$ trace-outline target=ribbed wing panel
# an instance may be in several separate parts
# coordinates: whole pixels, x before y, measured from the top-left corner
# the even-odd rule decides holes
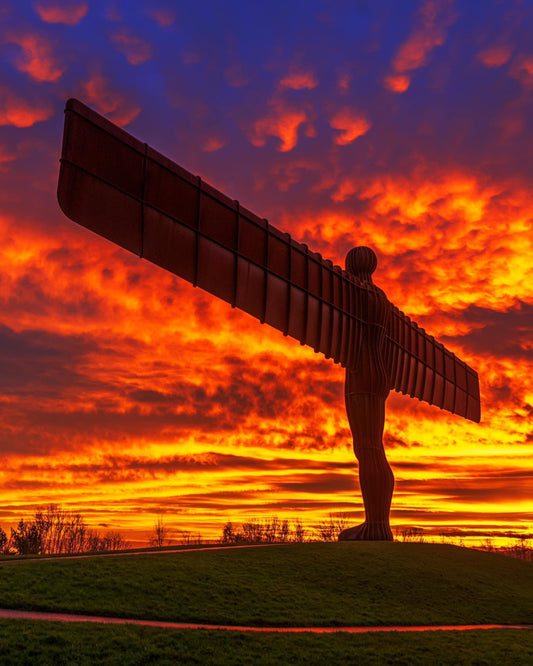
[[[352,362],[361,326],[365,325],[357,315],[360,286],[340,268],[277,229],[162,155],[115,126],[76,100],[69,100],[66,109],[65,129],[58,192],[60,206],[68,217],[127,249],[177,275],[322,353],[345,366]]]
[[[403,393],[474,421],[480,422],[480,399],[478,375],[475,371],[427,333],[396,307],[392,305],[392,311],[387,335],[386,354],[386,361],[391,381],[391,388]]]
[[[367,323],[365,288],[354,277],[294,240],[211,186],[119,128],[75,99],[67,102],[58,194],[58,199],[62,209],[69,218],[125,248],[239,308],[346,367],[353,367]],[[477,374],[393,306],[386,343],[386,356],[392,388],[476,421],[479,417],[479,389]]]

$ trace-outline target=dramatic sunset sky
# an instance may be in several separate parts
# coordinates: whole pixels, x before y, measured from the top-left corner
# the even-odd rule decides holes
[[[0,0],[0,524],[5,530],[50,501],[82,513],[94,528],[118,530],[133,542],[147,539],[159,514],[171,526],[218,538],[224,522],[271,517],[298,519],[309,527],[337,511],[347,513],[354,525],[364,514],[343,400],[343,369],[304,346],[69,221],[58,208],[56,192],[65,100],[74,96],[311,248],[341,265],[350,246],[373,246],[380,260],[374,279],[396,305],[480,373],[483,421],[478,425],[393,392],[389,398],[385,442],[396,483],[391,519],[393,528],[420,527],[438,540],[443,532],[475,540],[533,532],[533,482],[533,2],[526,0],[304,0],[170,2],[165,0]]]

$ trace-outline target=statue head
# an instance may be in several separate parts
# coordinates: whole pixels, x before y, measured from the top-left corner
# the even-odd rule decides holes
[[[377,266],[377,257],[373,250],[365,246],[358,246],[351,249],[348,253],[345,261],[346,271],[364,281],[372,282],[372,274],[375,270]]]

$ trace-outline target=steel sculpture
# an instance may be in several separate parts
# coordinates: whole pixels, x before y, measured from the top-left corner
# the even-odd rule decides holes
[[[480,421],[480,399],[477,373],[395,307],[371,281],[377,258],[370,248],[358,247],[347,253],[346,271],[301,244],[129,134],[73,98],[67,102],[58,192],[59,205],[68,217],[130,251],[175,274],[314,349],[346,369],[345,395],[347,414],[354,441],[366,517],[364,524],[345,530],[339,538],[349,540],[392,540],[389,518],[394,479],[385,455],[382,439],[387,395],[392,389],[471,420]]]

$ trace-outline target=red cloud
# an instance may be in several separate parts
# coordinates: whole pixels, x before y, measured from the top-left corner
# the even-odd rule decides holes
[[[281,144],[278,148],[281,152],[287,152],[291,150],[297,145],[299,128],[305,123],[304,134],[309,137],[317,136],[311,121],[308,110],[289,105],[284,99],[283,94],[289,90],[300,90],[311,89],[319,85],[313,73],[293,70],[280,81],[276,91],[269,101],[270,111],[264,116],[253,123],[249,135],[251,143],[256,146],[264,146],[269,136],[280,138]]]
[[[529,56],[521,54],[511,63],[510,73],[512,77],[520,81],[525,88],[529,89],[533,89],[533,56]]]
[[[10,162],[16,159],[16,155],[11,152],[5,148],[6,147],[0,145],[0,171],[4,170],[3,164]]]
[[[278,104],[271,114],[257,121],[253,125],[250,139],[252,144],[256,146],[264,146],[268,136],[273,136],[279,138],[281,142],[279,149],[282,152],[287,152],[291,150],[296,146],[298,139],[298,130],[301,124],[308,120],[307,115],[305,111],[291,108],[286,108]]]
[[[152,54],[152,49],[150,44],[144,40],[134,35],[127,29],[127,28],[122,27],[111,34],[111,40],[117,49],[124,54],[131,65],[138,65],[143,63],[150,59]]]
[[[335,142],[339,145],[346,145],[352,142],[359,137],[367,133],[372,124],[363,116],[355,113],[349,109],[342,109],[336,113],[330,121],[330,124],[333,129],[339,130],[342,132],[335,137]]]
[[[434,48],[443,44],[446,36],[446,28],[455,20],[455,16],[451,11],[452,2],[448,0],[427,0],[420,8],[416,23],[407,40],[399,49],[393,61],[393,67],[396,72],[402,72],[416,70],[426,64],[428,55]]]
[[[313,72],[292,72],[280,81],[280,87],[294,90],[311,89],[315,88],[318,84],[318,83]]]
[[[392,62],[394,74],[385,78],[384,83],[385,87],[394,92],[401,93],[408,89],[410,80],[404,73],[418,69],[426,64],[431,51],[444,43],[446,36],[446,28],[455,21],[456,15],[452,10],[453,0],[425,0],[418,11],[415,23],[408,38],[399,48]]]
[[[82,85],[84,96],[88,103],[94,106],[97,111],[107,116],[114,122],[121,126],[125,126],[134,120],[140,112],[140,107],[128,101],[123,95],[112,88],[107,79],[98,73],[91,79]]]
[[[396,74],[385,77],[384,82],[384,86],[389,90],[393,92],[402,93],[406,91],[409,87],[410,83],[410,76],[403,74]]]
[[[19,70],[27,73],[33,78],[38,81],[47,81],[51,82],[56,81],[60,78],[65,70],[53,55],[52,50],[52,45],[41,35],[27,33],[22,35],[12,34],[8,36],[8,41],[17,44],[22,48],[22,52],[16,60],[16,65]]]
[[[156,22],[158,26],[164,28],[168,27],[174,23],[176,18],[174,13],[169,9],[161,7],[150,7],[145,11],[149,17]]]
[[[53,108],[48,104],[40,104],[22,99],[9,89],[0,87],[0,125],[11,125],[17,127],[29,127],[38,122],[46,120],[53,115]]]
[[[215,152],[222,148],[226,144],[225,140],[218,137],[212,137],[206,138],[202,145],[202,150],[206,152]]]
[[[503,46],[496,46],[490,47],[481,51],[477,54],[477,59],[486,66],[492,68],[501,66],[507,63],[511,57],[512,51],[510,47],[501,45]]]
[[[61,23],[72,26],[78,24],[87,13],[89,7],[87,2],[48,2],[42,0],[33,4],[34,9],[41,19],[48,23]]]
[[[349,73],[345,72],[339,76],[338,80],[338,84],[339,88],[342,92],[346,92],[349,90],[351,77]]]

